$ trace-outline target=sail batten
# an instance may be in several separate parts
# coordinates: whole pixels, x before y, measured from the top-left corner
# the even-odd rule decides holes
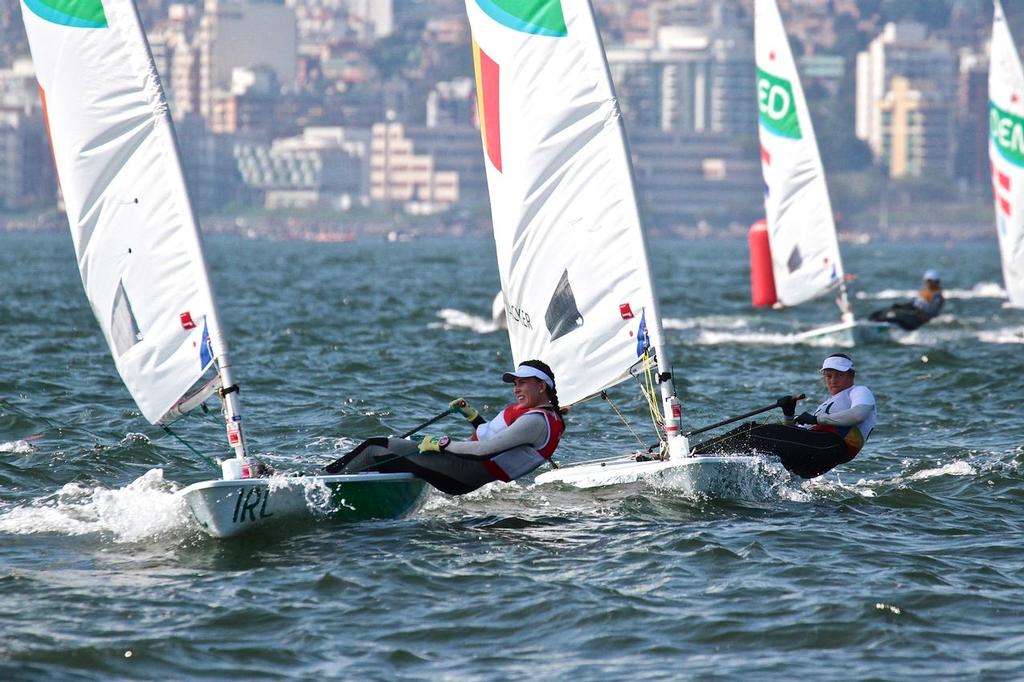
[[[991,167],[996,224],[1004,280],[1010,304],[1015,307],[1024,307],[1024,69],[999,0],[994,0],[994,12],[989,75],[989,156]]]
[[[765,184],[765,207],[776,292],[781,305],[793,306],[817,297],[836,287],[840,287],[843,309],[849,308],[845,298],[844,273],[825,176],[809,111],[776,0],[755,0],[755,48],[762,171]]]
[[[58,176],[85,293],[110,348],[120,376],[146,419],[156,424],[214,364],[214,357],[225,351],[198,228],[183,177],[169,111],[139,18],[131,0],[90,1],[75,5],[47,0],[23,0],[21,9],[31,49]]]

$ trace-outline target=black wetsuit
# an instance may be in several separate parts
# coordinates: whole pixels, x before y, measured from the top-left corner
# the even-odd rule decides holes
[[[923,293],[911,302],[897,303],[886,309],[873,312],[869,316],[870,321],[884,322],[895,324],[907,331],[912,331],[918,328],[939,314],[943,308],[944,300],[940,291],[929,292],[929,298],[925,299]]]
[[[784,467],[792,473],[803,478],[812,478],[822,475],[836,466],[850,461],[856,456],[850,454],[846,444],[838,434],[827,431],[817,431],[781,424],[761,424],[750,422],[717,437],[698,444],[692,448],[693,454],[764,454],[777,456]]]
[[[416,442],[398,438],[372,438],[324,469],[329,474],[370,472],[397,473],[412,473],[443,492],[452,495],[463,495],[497,480],[509,481],[519,477],[548,461],[534,446],[541,448],[550,453],[557,445],[561,429],[553,435],[546,418],[539,420],[534,416],[539,411],[531,409],[529,416],[523,414],[506,428],[503,421],[499,433],[490,435],[482,440],[453,442],[442,452],[420,453]],[[503,419],[500,414],[492,423]],[[481,419],[477,432],[485,422]]]
[[[388,438],[373,438],[363,443],[352,452],[324,468],[329,474],[373,472],[390,473],[411,473],[443,492],[452,495],[465,494],[495,480],[480,458],[452,453],[415,454],[399,455],[388,447]]]

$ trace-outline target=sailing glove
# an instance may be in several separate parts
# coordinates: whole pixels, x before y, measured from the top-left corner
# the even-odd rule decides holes
[[[813,414],[809,412],[805,411],[796,417],[795,423],[801,425],[816,425],[818,422],[817,417]]]
[[[438,453],[444,450],[450,442],[450,438],[447,436],[436,437],[428,436],[424,436],[418,447],[419,453]]]
[[[479,417],[479,413],[475,408],[471,407],[467,401],[461,397],[450,402],[449,408],[452,413],[461,413],[469,422],[473,422]]]
[[[792,418],[795,413],[796,403],[797,401],[795,397],[788,395],[777,398],[776,405],[782,409],[784,416]]]

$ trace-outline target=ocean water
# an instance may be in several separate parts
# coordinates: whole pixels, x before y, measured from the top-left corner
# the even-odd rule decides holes
[[[215,473],[208,463],[143,419],[123,387],[81,290],[70,241],[65,234],[0,234],[0,680],[183,679],[681,679],[1020,680],[1024,675],[1024,313],[1006,307],[994,237],[989,243],[843,244],[859,316],[912,294],[926,267],[942,271],[948,299],[945,314],[916,332],[849,349],[879,402],[879,426],[857,459],[814,481],[793,480],[775,464],[764,462],[746,493],[736,499],[688,498],[670,484],[643,483],[584,491],[520,481],[455,499],[435,493],[411,519],[348,524],[316,523],[273,534],[214,541],[201,533],[180,510],[174,491]],[[323,464],[366,437],[410,429],[461,395],[489,415],[511,398],[498,374],[511,366],[507,337],[489,321],[498,280],[491,241],[480,239],[318,244],[217,237],[206,243],[254,450],[281,470]],[[653,255],[687,428],[704,425],[802,390],[814,405],[826,395],[814,371],[832,346],[793,343],[792,333],[837,317],[829,300],[785,312],[750,309],[744,242],[654,241]],[[632,450],[637,441],[606,404],[596,400],[573,409],[558,457],[563,464]],[[176,433],[203,452],[221,454],[222,429],[211,416],[177,423]],[[626,384],[611,393],[632,427],[650,436],[636,391]],[[430,432],[466,435],[453,417]]]

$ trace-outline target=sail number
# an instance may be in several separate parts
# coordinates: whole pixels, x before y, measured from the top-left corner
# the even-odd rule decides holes
[[[237,524],[249,521],[253,522],[273,516],[272,512],[267,511],[267,505],[270,495],[269,489],[263,489],[259,486],[239,487],[232,518],[232,522]]]
[[[1024,166],[1024,118],[1009,112],[997,106],[990,101],[990,134],[995,144],[1004,157],[1016,166]]]
[[[796,139],[801,139],[800,126],[794,101],[792,86],[790,82],[759,69],[757,69],[757,92],[760,122],[769,130],[779,136]]]

